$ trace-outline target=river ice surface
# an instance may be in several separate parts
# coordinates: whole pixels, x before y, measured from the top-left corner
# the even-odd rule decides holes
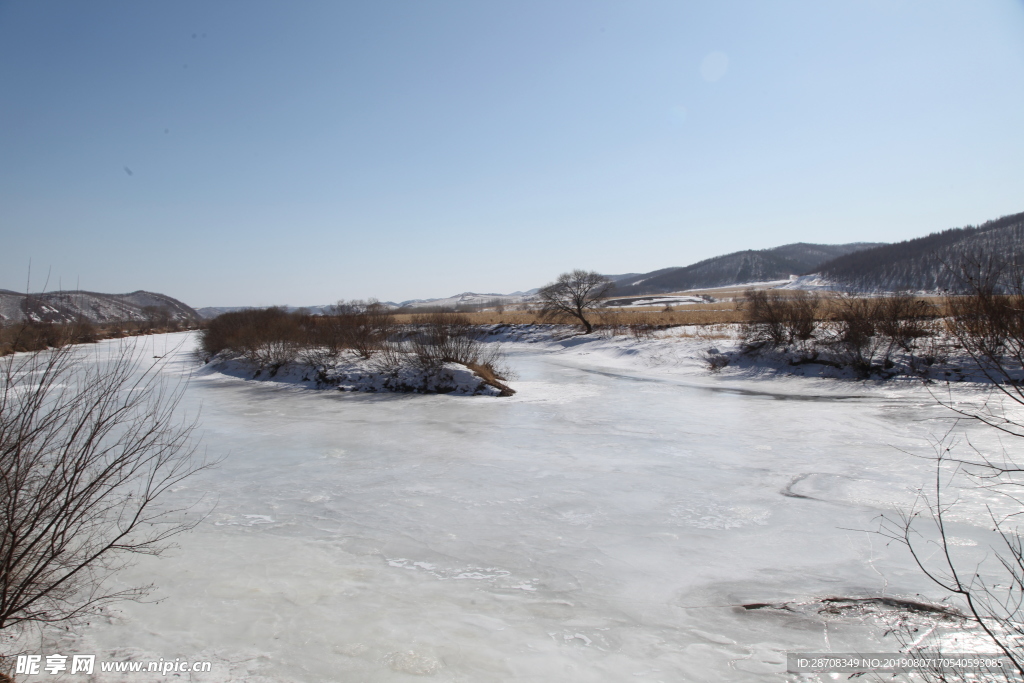
[[[203,444],[221,466],[191,478],[175,495],[205,494],[218,502],[210,517],[161,558],[144,558],[118,580],[155,584],[154,602],[122,604],[73,634],[49,635],[52,647],[106,658],[211,660],[214,670],[192,681],[732,681],[785,680],[785,651],[896,651],[873,620],[744,610],[742,603],[811,600],[827,596],[943,596],[910,566],[905,550],[863,530],[877,529],[879,515],[909,502],[931,474],[928,440],[949,428],[949,413],[921,388],[805,379],[741,379],[630,368],[599,355],[569,354],[547,345],[511,345],[518,394],[511,398],[365,394],[317,391],[197,371],[182,407],[202,410]],[[145,354],[170,354],[167,374],[194,372],[187,334],[147,337]],[[956,532],[970,537],[971,523]]]

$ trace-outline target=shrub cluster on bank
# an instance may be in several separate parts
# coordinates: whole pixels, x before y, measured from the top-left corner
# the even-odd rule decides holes
[[[92,343],[105,339],[150,334],[173,332],[189,329],[172,320],[166,320],[159,323],[152,321],[122,321],[98,324],[83,318],[73,322],[51,322],[29,321],[0,324],[0,356],[18,352],[31,352],[62,347],[66,345]]]
[[[438,312],[414,316],[411,323],[399,325],[386,307],[375,302],[355,302],[336,306],[325,315],[312,315],[275,308],[243,310],[224,314],[210,321],[201,334],[200,346],[203,360],[245,359],[254,369],[254,376],[275,377],[286,366],[298,366],[322,386],[344,386],[353,371],[338,373],[339,367],[358,360],[359,375],[372,374],[363,385],[381,390],[445,393],[445,388],[455,387],[451,365],[466,367],[485,384],[498,390],[501,396],[515,393],[502,382],[509,376],[500,346],[482,343],[479,328],[470,324],[465,315],[452,312]]]
[[[1024,378],[1024,280],[1017,281],[1023,285],[1014,292],[977,283],[971,294],[945,297],[939,305],[907,293],[888,293],[871,296],[836,295],[825,297],[815,293],[747,290],[744,305],[746,319],[741,325],[740,356],[780,359],[792,366],[817,364],[847,371],[860,378],[887,378],[903,375],[931,377],[940,366],[944,375],[977,376],[996,378]],[[710,354],[707,362],[717,370],[731,361],[725,354]]]
[[[800,291],[782,294],[763,290],[747,290],[745,303],[747,320],[742,324],[742,353],[750,355],[783,353],[791,365],[813,363],[852,370],[858,377],[889,376],[904,373],[920,374],[925,369],[948,356],[948,345],[942,336],[943,322],[934,304],[904,293],[882,295],[875,297],[838,296],[826,299],[817,294]]]

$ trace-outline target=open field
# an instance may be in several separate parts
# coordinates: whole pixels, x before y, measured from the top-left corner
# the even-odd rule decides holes
[[[598,309],[594,315],[595,325],[607,333],[627,334],[630,327],[660,328],[693,325],[713,325],[745,322],[747,316],[744,310],[744,287],[733,287],[672,293],[658,296],[696,296],[704,294],[721,299],[715,302]],[[28,324],[10,324],[0,327],[0,356],[11,352],[41,349],[69,340],[75,343],[86,343],[118,337],[173,332],[183,328],[155,326],[137,320],[104,324],[86,325],[40,323]],[[574,324],[573,320],[566,318],[544,318],[538,310],[523,310],[511,307],[503,311],[489,310],[462,313],[471,325],[497,325]],[[836,300],[843,295],[833,292],[819,292],[822,302],[817,316],[822,320],[831,320],[837,309]],[[944,297],[917,297],[928,305],[929,315],[938,317],[949,314]],[[409,325],[422,318],[422,313],[403,313],[393,314],[393,321],[399,325]],[[772,294],[788,298],[801,295],[801,290],[772,289]]]
[[[609,309],[595,313],[596,325],[626,325],[635,323],[662,325],[712,324],[717,323],[738,322],[742,320],[742,312],[738,310],[735,301],[707,304],[694,304],[668,312],[664,311],[664,307],[634,308],[626,310]],[[536,311],[481,311],[464,314],[473,325],[569,323],[568,319],[545,319]],[[412,324],[416,316],[412,314],[396,314],[395,321],[400,324]]]
[[[743,307],[743,290],[738,288],[715,290],[715,296],[731,296],[735,298],[708,303],[675,305],[666,310],[666,306],[653,306],[605,309],[599,309],[595,314],[595,324],[599,326],[625,326],[638,324],[658,326],[705,325],[742,322],[746,319]],[[508,310],[503,311],[485,310],[463,314],[475,325],[569,323],[573,321],[566,319],[544,319],[538,311]],[[820,312],[821,320],[831,319],[837,309],[835,301],[842,295],[834,292],[820,292],[823,303]],[[933,307],[934,315],[943,315],[947,312],[944,297],[917,297]],[[399,313],[394,316],[396,324],[412,324],[416,318],[417,314]],[[772,290],[772,294],[788,297],[800,296],[802,290]],[[666,296],[679,296],[706,293],[713,290],[703,290],[699,292],[684,292]]]

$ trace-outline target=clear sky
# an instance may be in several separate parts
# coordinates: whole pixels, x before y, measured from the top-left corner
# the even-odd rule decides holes
[[[341,298],[405,299],[529,289],[575,267],[610,273],[650,271],[733,251],[796,242],[894,241],[1024,211],[1024,0],[701,0],[328,1],[0,2],[0,287],[24,292],[30,258],[33,290],[73,287],[104,292],[159,291],[194,305],[326,304]]]

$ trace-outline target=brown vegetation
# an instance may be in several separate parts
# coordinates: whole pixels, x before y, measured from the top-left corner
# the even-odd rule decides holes
[[[0,324],[0,356],[18,352],[29,352],[61,347],[68,344],[92,343],[105,339],[172,332],[193,328],[183,326],[172,320],[161,326],[153,319],[143,321],[125,321],[97,324],[83,318],[73,323],[39,322],[24,322]]]
[[[502,353],[498,344],[484,345],[480,339],[479,330],[464,313],[444,312],[414,315],[406,325],[399,325],[386,307],[372,301],[341,303],[328,314],[316,316],[277,308],[253,309],[227,313],[210,320],[200,337],[200,347],[205,361],[225,350],[248,359],[261,372],[266,369],[272,377],[285,364],[299,360],[323,378],[326,368],[336,363],[343,353],[348,352],[365,360],[371,360],[379,372],[394,374],[411,363],[430,372],[439,371],[443,363],[458,363],[470,369],[505,395],[511,395],[512,390],[500,382],[510,374],[502,365]]]
[[[1024,295],[1024,265],[999,263],[990,259],[985,262],[965,259],[961,277],[965,287],[970,293],[965,296],[947,298],[946,305],[949,314],[947,325],[950,334],[979,367],[982,372],[1005,397],[1024,406]],[[993,417],[988,424],[1005,429],[1002,419]],[[1005,430],[1024,437],[1024,430],[1016,424],[1013,429]]]
[[[941,309],[931,302],[906,293],[893,293],[869,297],[835,294],[825,297],[805,292],[781,294],[762,290],[748,290],[744,308],[746,316],[742,329],[745,353],[781,352],[789,355],[791,364],[816,363],[852,369],[862,377],[886,373],[894,367],[894,354],[900,354],[909,364],[909,369],[915,372],[934,363],[939,352],[937,345],[924,343],[937,337],[943,330]]]
[[[902,369],[917,372],[953,354],[961,353],[974,360],[974,366],[998,386],[1017,387],[1020,379],[1007,383],[1005,377],[1017,377],[1024,369],[1024,272],[1018,269],[977,263],[958,266],[967,294],[928,299],[907,293],[890,293],[864,297],[837,293],[822,295],[794,292],[748,290],[742,306],[744,317],[741,331],[745,353],[781,352],[788,355],[791,363],[817,363],[851,368],[863,377],[884,375],[893,369],[897,355],[909,366]]]
[[[614,324],[615,320],[641,319],[645,322],[659,326],[694,325],[743,322],[744,315],[736,302],[727,301],[714,303],[679,305],[669,312],[660,306],[629,308],[599,308],[595,313],[594,326],[599,329],[603,324]],[[572,324],[572,320],[568,318],[558,319],[542,315],[539,311],[515,309],[507,305],[502,313],[494,310],[463,313],[472,325],[517,325]],[[394,317],[396,324],[411,324],[416,314],[404,313],[396,313]]]

